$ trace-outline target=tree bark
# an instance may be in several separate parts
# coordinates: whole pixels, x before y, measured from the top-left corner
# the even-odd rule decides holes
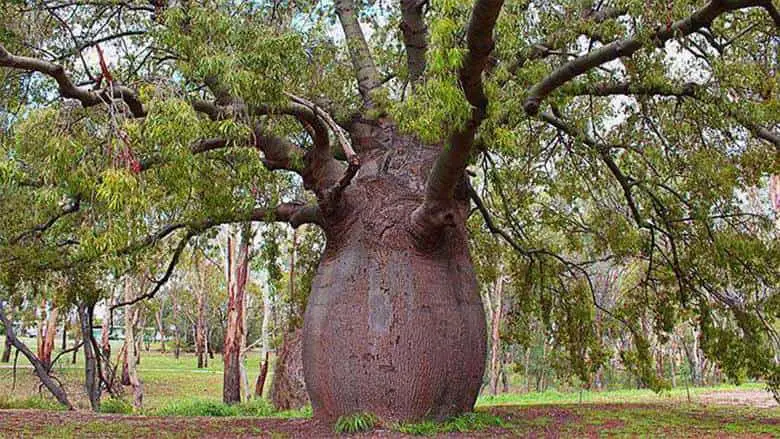
[[[501,315],[503,304],[503,278],[500,274],[496,281],[495,294],[493,302],[492,316],[491,321],[491,355],[490,390],[493,395],[498,394],[498,383],[501,370],[501,346],[500,333]]]
[[[381,120],[373,123],[355,122],[349,130],[362,164],[359,172],[343,193],[340,206],[323,221],[327,245],[313,282],[304,320],[303,339],[303,358],[305,381],[316,419],[332,420],[354,412],[371,412],[385,419],[442,418],[471,410],[482,382],[485,366],[486,342],[485,317],[469,252],[465,222],[469,210],[465,184],[457,184],[452,205],[446,216],[451,221],[427,235],[418,234],[411,215],[424,201],[426,180],[441,147],[421,145],[417,140],[397,133],[390,123]]]
[[[271,290],[266,286],[264,287],[261,286],[263,301],[263,317],[261,329],[262,346],[261,353],[260,372],[256,381],[255,388],[255,397],[262,398],[266,380],[267,378],[269,355],[271,347],[270,344],[271,339],[270,334],[270,327],[272,316]]]
[[[53,352],[56,339],[56,333],[58,314],[58,310],[52,302],[46,323],[45,329],[43,332],[43,339],[41,345],[41,350],[39,358],[47,369],[51,369],[52,352]]]
[[[300,328],[286,333],[277,358],[271,390],[271,402],[277,410],[287,410],[301,408],[309,402],[303,377],[304,373],[304,368],[302,356],[302,331]]]
[[[73,406],[69,400],[62,386],[49,375],[49,366],[40,361],[26,345],[16,338],[11,322],[5,315],[2,303],[0,303],[0,322],[2,322],[5,328],[5,332],[6,340],[10,342],[13,346],[27,358],[33,366],[36,374],[44,385],[60,403],[70,410],[74,410]]]
[[[101,387],[100,374],[97,355],[96,356],[94,339],[92,335],[92,318],[94,305],[83,303],[79,305],[79,316],[81,328],[85,361],[85,389],[93,411],[98,411],[100,407]]]
[[[163,307],[161,303],[159,310],[155,313],[156,322],[158,327],[158,332],[160,335],[161,353],[166,353],[165,344],[165,332],[163,322]]]
[[[143,409],[143,384],[138,376],[136,354],[137,350],[134,334],[138,320],[138,311],[135,305],[125,307],[125,359],[125,369],[127,372],[128,383],[132,386],[134,398],[133,399],[133,405],[136,410]],[[125,277],[125,286],[124,299],[128,301],[135,298],[133,290],[131,278]]]
[[[207,294],[204,272],[202,273],[203,268],[199,257],[195,262],[195,267],[198,285],[197,290],[197,312],[195,340],[195,345],[197,360],[197,368],[208,368],[207,345],[207,323],[206,316]]]
[[[245,289],[247,278],[249,255],[250,232],[249,225],[244,225],[235,237],[229,236],[227,247],[228,305],[228,313],[223,352],[224,369],[223,390],[223,402],[227,404],[233,404],[241,401],[241,385],[240,360],[243,338]]]
[[[5,346],[2,354],[2,358],[0,358],[0,362],[5,363],[11,362],[10,361],[10,357],[12,344],[9,338],[6,337],[4,344]]]
[[[261,358],[262,358],[260,365],[260,371],[257,379],[255,385],[255,398],[259,399],[263,397],[264,388],[267,377],[269,357],[269,352],[265,351]]]

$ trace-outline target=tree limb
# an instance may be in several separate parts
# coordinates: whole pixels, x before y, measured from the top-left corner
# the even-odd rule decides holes
[[[348,46],[358,83],[359,90],[365,103],[371,105],[371,99],[370,95],[372,91],[380,86],[380,77],[375,65],[364,35],[359,23],[356,7],[353,0],[335,0],[335,6],[336,12],[340,21]]]
[[[710,95],[699,85],[695,83],[686,83],[679,86],[673,85],[647,85],[624,82],[622,83],[607,83],[595,84],[585,83],[567,84],[560,89],[563,94],[579,96],[583,95],[605,97],[603,96],[624,95],[653,96],[664,96],[681,98],[688,97],[705,102],[715,101],[715,97]],[[726,113],[732,118],[749,130],[756,137],[762,139],[780,148],[780,135],[747,119],[744,114],[726,107]]]
[[[632,38],[615,41],[565,63],[556,69],[541,81],[537,83],[530,89],[523,106],[526,113],[530,115],[536,115],[541,103],[549,94],[567,82],[588,71],[605,63],[621,57],[629,57],[644,46],[644,40],[640,35]],[[767,8],[768,0],[710,0],[707,5],[693,13],[691,16],[673,23],[669,26],[652,34],[650,40],[660,47],[669,40],[676,37],[684,37],[702,28],[710,26],[715,19],[725,12],[758,6]],[[773,8],[770,2],[769,7]]]
[[[409,79],[413,83],[418,81],[423,75],[426,67],[427,35],[427,27],[424,18],[424,10],[427,0],[401,0],[401,10],[402,14],[400,28],[401,29],[407,57],[407,67]]]
[[[110,104],[115,99],[123,100],[134,117],[145,117],[146,112],[135,91],[127,87],[114,83],[99,91],[94,91],[76,87],[65,72],[62,66],[43,60],[21,56],[12,55],[0,43],[0,66],[38,72],[51,77],[57,82],[60,95],[64,98],[69,98],[79,100],[84,108],[103,104]]]
[[[4,312],[4,304],[0,300],[0,320],[5,328],[5,334],[7,338],[15,348],[23,354],[33,366],[37,375],[41,381],[58,401],[70,410],[75,410],[74,406],[70,402],[62,386],[57,384],[53,378],[49,375],[49,372],[45,366],[26,345],[17,338],[13,330],[12,322],[6,316]]]
[[[504,0],[477,0],[473,8],[467,31],[467,53],[463,64],[459,71],[459,81],[467,100],[472,107],[471,117],[464,127],[456,131],[449,139],[449,145],[443,149],[437,158],[430,173],[426,186],[425,201],[413,212],[413,223],[418,229],[416,234],[421,237],[444,225],[454,225],[454,220],[450,205],[455,193],[455,187],[464,177],[464,173],[477,129],[486,116],[488,101],[483,88],[482,75],[494,46],[493,31]]]

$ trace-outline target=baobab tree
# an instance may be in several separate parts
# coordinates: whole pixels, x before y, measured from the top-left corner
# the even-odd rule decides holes
[[[683,308],[699,314],[704,350],[735,378],[744,372],[780,385],[780,370],[771,353],[779,301],[757,299],[757,289],[776,297],[778,242],[757,237],[750,227],[766,225],[766,217],[745,213],[737,194],[742,187],[759,185],[778,169],[777,38],[780,14],[770,0],[548,2],[484,0],[450,2],[403,0],[397,3],[317,2],[43,2],[17,2],[6,7],[0,49],[7,128],[2,138],[0,235],[3,283],[89,266],[91,270],[120,270],[157,248],[172,254],[152,288],[132,301],[153,297],[170,277],[189,240],[220,225],[253,221],[319,225],[328,239],[305,311],[303,334],[304,376],[316,418],[328,419],[365,410],[388,419],[439,418],[471,410],[483,378],[486,350],[485,318],[469,251],[468,217],[474,212],[494,235],[517,252],[553,319],[583,319],[590,304],[588,261],[570,258],[585,240],[598,259],[640,258],[646,271],[636,289],[644,294],[613,315],[635,340],[623,360],[649,383],[654,370],[636,310],[652,308],[658,331],[665,331]],[[594,343],[573,338],[586,358]],[[730,319],[728,324],[713,326],[713,316]],[[577,285],[576,300],[569,300],[568,285]],[[557,325],[578,331],[582,324]]]

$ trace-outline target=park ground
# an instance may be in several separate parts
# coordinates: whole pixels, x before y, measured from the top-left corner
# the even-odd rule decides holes
[[[402,425],[377,423],[371,432],[362,433],[357,437],[404,437],[415,435],[454,437],[679,437],[703,438],[718,437],[780,438],[780,409],[760,382],[738,386],[721,386],[705,388],[677,388],[658,394],[648,390],[621,390],[598,392],[545,392],[515,393],[480,397],[475,413],[440,424],[429,422]],[[36,378],[21,357],[15,377],[11,365],[0,364],[0,438],[46,437],[50,438],[91,437],[117,438],[274,437],[306,438],[335,436],[333,426],[321,424],[311,419],[311,409],[275,413],[263,400],[228,408],[220,403],[222,382],[221,359],[218,355],[206,370],[197,370],[193,354],[183,354],[179,360],[154,350],[143,353],[139,371],[144,382],[145,408],[140,414],[94,413],[86,410],[86,402],[79,385],[83,372],[79,359],[75,365],[61,359],[55,367],[55,375],[64,382],[69,393],[82,410],[71,412],[56,410],[56,404],[39,396]],[[106,411],[127,412],[130,407],[107,399]],[[255,353],[249,357],[250,376],[256,376],[258,359]]]

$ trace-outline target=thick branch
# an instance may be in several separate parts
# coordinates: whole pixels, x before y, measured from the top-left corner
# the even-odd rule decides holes
[[[358,82],[359,90],[365,102],[370,105],[371,100],[370,95],[371,91],[379,87],[381,83],[380,78],[372,57],[364,35],[359,23],[356,8],[353,0],[335,0],[335,7],[339,19],[346,39]]]
[[[11,321],[7,317],[4,312],[3,302],[0,300],[0,320],[5,328],[5,333],[6,337],[17,350],[23,353],[23,354],[33,366],[37,375],[43,384],[59,402],[70,410],[74,410],[73,406],[70,402],[64,390],[50,375],[46,367],[25,344],[20,341],[15,335]]]
[[[22,233],[16,237],[10,240],[9,244],[13,245],[24,239],[26,237],[38,233],[43,233],[55,224],[60,219],[63,217],[80,210],[80,198],[76,197],[74,200],[70,200],[66,206],[59,212],[46,222],[36,226],[29,230]]]
[[[424,10],[427,0],[401,0],[401,4],[402,18],[400,26],[406,51],[409,80],[416,83],[423,75],[426,67],[427,33],[427,28],[424,18]]]
[[[644,46],[644,40],[641,36],[615,41],[565,63],[531,88],[525,101],[524,109],[528,115],[536,115],[541,103],[548,95],[559,87],[578,76],[596,67],[621,57],[628,57],[639,50]],[[759,6],[766,7],[767,0],[711,0],[706,6],[684,19],[679,20],[657,32],[653,33],[650,39],[660,47],[669,40],[676,37],[684,37],[702,28],[710,26],[717,17],[726,12],[746,8]]]
[[[425,199],[422,205],[416,209],[413,215],[413,223],[418,229],[416,234],[424,236],[444,225],[451,225],[454,221],[451,204],[457,184],[464,178],[464,173],[477,129],[486,116],[488,101],[483,88],[482,75],[494,46],[493,31],[499,14],[503,5],[503,0],[477,0],[473,8],[467,31],[467,43],[468,51],[459,73],[459,80],[467,101],[472,105],[471,118],[462,129],[457,130],[449,140],[449,145],[442,150],[433,166],[427,182]]]
[[[162,278],[154,281],[154,286],[150,291],[131,300],[118,303],[111,306],[112,311],[117,308],[135,304],[143,300],[153,298],[172,276],[181,255],[192,237],[218,225],[251,221],[264,222],[286,222],[297,228],[302,224],[311,223],[321,224],[321,215],[318,207],[314,205],[308,205],[301,203],[283,203],[273,209],[261,208],[256,208],[247,213],[218,219],[211,219],[186,225],[182,224],[170,225],[158,232],[145,238],[135,245],[128,247],[136,250],[150,245],[179,229],[185,228],[187,232],[177,245],[165,272]]]
[[[87,107],[109,103],[116,99],[123,100],[134,117],[142,117],[147,114],[135,91],[127,87],[114,83],[99,92],[76,87],[65,72],[63,67],[43,60],[10,54],[4,47],[0,44],[0,66],[42,73],[51,77],[57,82],[60,95],[64,98],[76,99],[81,102],[82,106]]]

